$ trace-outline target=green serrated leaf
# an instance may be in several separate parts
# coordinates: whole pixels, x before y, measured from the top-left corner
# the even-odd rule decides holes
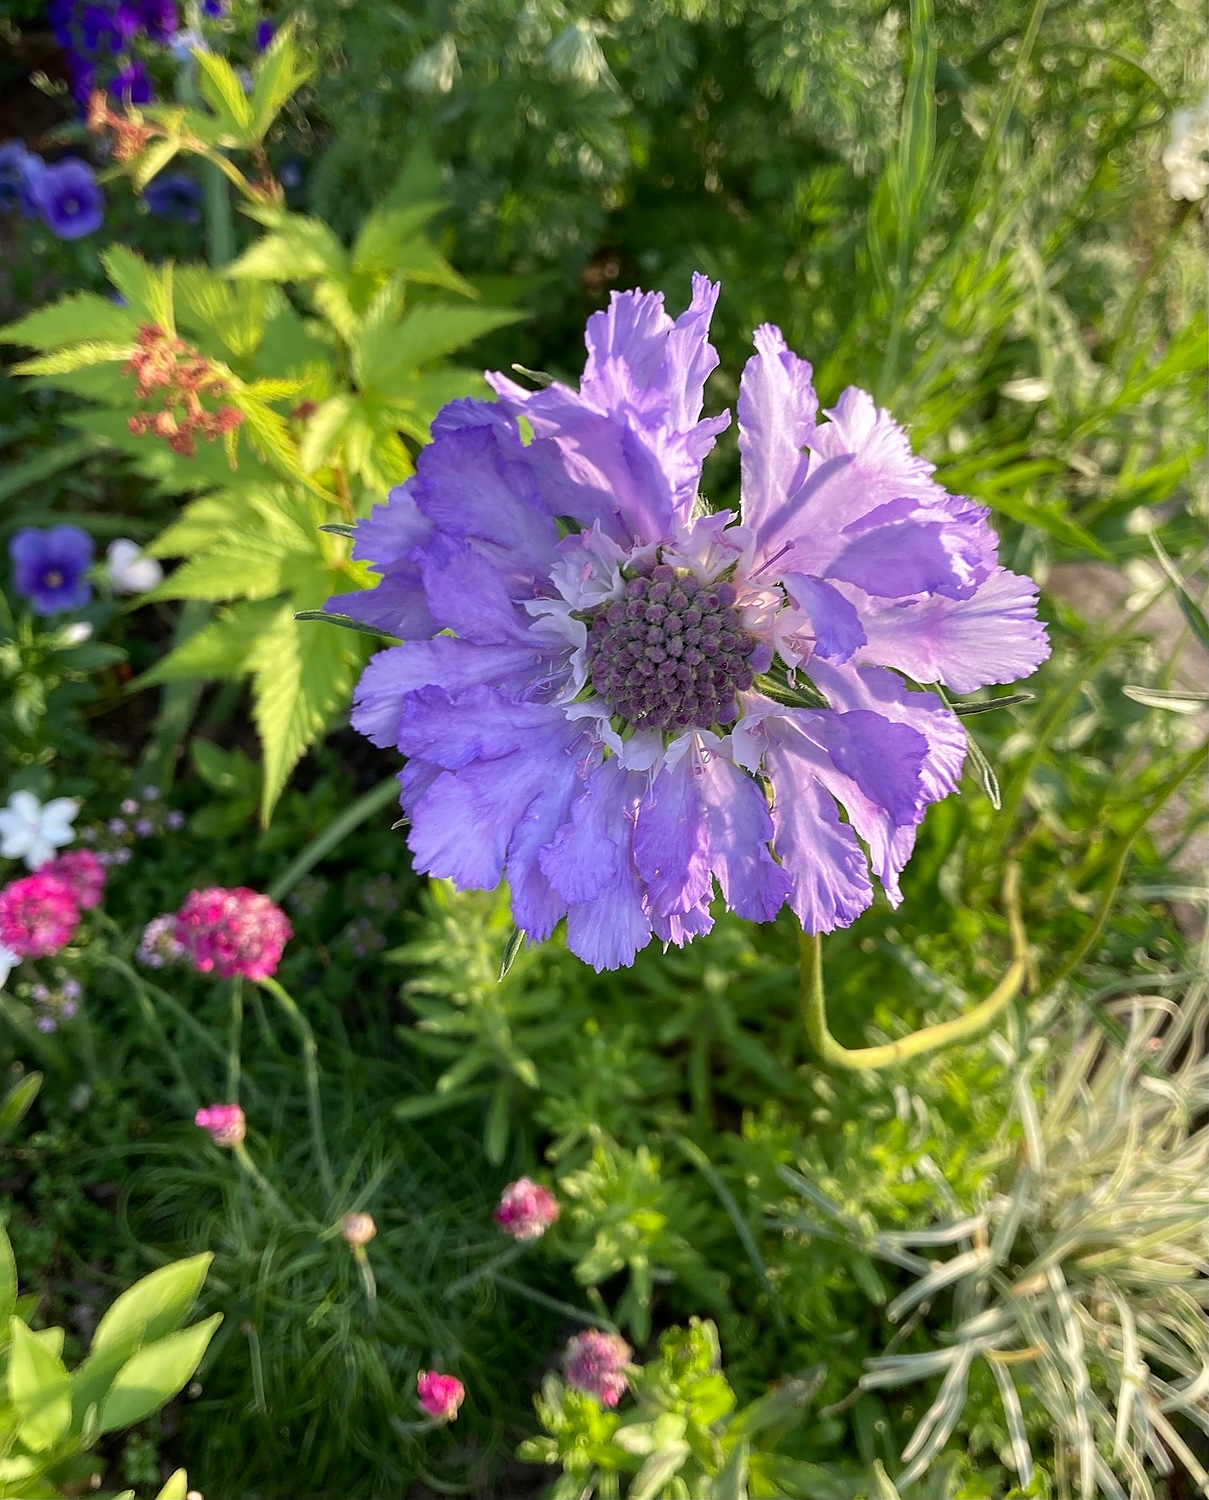
[[[180,149],[180,141],[171,137],[153,142],[139,159],[132,176],[132,183],[139,192],[144,191],[149,182],[175,157]]]
[[[317,630],[296,621],[292,604],[287,604],[261,636],[248,660],[254,675],[254,716],[265,753],[261,817],[266,826],[291,770],[336,712],[349,700],[354,667],[362,657],[349,648],[350,635],[340,630]]]
[[[151,323],[160,326],[168,336],[176,334],[172,298],[172,268],[169,262],[157,270],[134,252],[119,244],[110,244],[99,256],[111,281],[125,299],[128,314],[138,323]]]
[[[78,292],[39,309],[0,329],[0,341],[25,345],[45,351],[82,342],[128,344],[133,337],[138,322],[127,310],[94,293]]]
[[[145,597],[149,600],[170,599],[198,599],[219,603],[243,596],[253,600],[268,599],[280,594],[284,587],[283,568],[290,553],[289,547],[264,535],[246,532],[242,535],[229,534],[209,545],[206,550],[190,558],[167,577],[161,585]]]
[[[134,345],[97,341],[87,341],[16,364],[13,368],[17,374],[37,376],[51,376],[69,373],[87,367],[106,363],[127,361],[131,355]]]
[[[279,230],[255,241],[226,271],[231,277],[279,281],[308,281],[323,276],[342,281],[348,274],[348,256],[332,229],[320,220],[300,215],[289,215]]]
[[[287,23],[276,34],[254,70],[254,84],[250,102],[252,139],[262,140],[285,104],[310,77],[314,71],[312,63],[300,56],[293,26]]]
[[[198,49],[194,54],[198,65],[197,86],[202,97],[213,111],[220,131],[231,138],[229,145],[252,145],[256,139],[253,132],[253,108],[237,74],[225,57],[213,51]]]

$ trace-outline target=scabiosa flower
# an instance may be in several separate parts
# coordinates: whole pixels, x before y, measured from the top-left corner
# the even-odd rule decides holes
[[[200,223],[205,194],[202,185],[189,174],[181,172],[161,174],[152,180],[143,191],[143,200],[152,215],[166,219],[192,224]]]
[[[73,525],[61,525],[46,529],[29,527],[18,530],[11,538],[9,548],[13,569],[13,581],[16,592],[30,603],[36,613],[45,616],[81,608],[91,600],[92,591],[85,576],[93,561],[93,543],[88,533]]]
[[[417,1387],[419,1404],[430,1417],[439,1422],[448,1422],[456,1419],[460,1406],[464,1400],[465,1390],[463,1383],[455,1377],[432,1371],[420,1371],[417,1376]]]
[[[83,910],[93,909],[99,905],[103,895],[106,879],[105,869],[97,855],[86,849],[77,849],[57,856],[42,867],[42,872],[60,879],[71,891],[78,906]]]
[[[40,871],[11,883],[0,892],[0,945],[23,958],[38,958],[53,955],[69,942],[79,923],[80,914],[78,904],[70,887],[57,877]]]
[[[556,1222],[560,1214],[560,1207],[554,1195],[525,1175],[505,1188],[493,1216],[494,1221],[502,1231],[522,1243],[538,1239]]]
[[[104,218],[105,199],[91,168],[82,159],[70,157],[47,166],[31,180],[30,191],[31,197],[47,227],[61,240],[75,240],[99,230]]]
[[[218,1104],[198,1109],[194,1118],[194,1124],[207,1131],[215,1145],[225,1148],[232,1148],[241,1144],[246,1136],[246,1120],[241,1107],[237,1104]]]
[[[575,1336],[568,1342],[563,1359],[563,1368],[569,1383],[577,1389],[596,1398],[606,1407],[615,1407],[629,1385],[624,1369],[631,1359],[632,1349],[619,1335],[593,1329]]]
[[[201,972],[216,970],[224,978],[242,976],[255,981],[273,975],[292,929],[283,911],[266,896],[241,887],[232,889],[210,888],[192,891],[176,917],[174,934],[194,968]]]
[[[144,929],[135,957],[141,965],[154,969],[159,969],[183,959],[185,952],[184,945],[178,941],[175,934],[177,918],[174,914],[163,914],[151,920]]]
[[[810,933],[849,924],[874,899],[868,857],[891,902],[926,807],[955,789],[967,744],[960,722],[937,696],[903,681],[944,682],[960,692],[1027,674],[1048,654],[1032,582],[999,568],[986,510],[942,490],[889,415],[852,387],[820,422],[810,369],[769,325],[758,330],[739,394],[742,513],[706,513],[698,491],[702,462],[728,415],[700,420],[704,382],[718,361],[706,335],[718,288],[697,276],[690,308],[673,323],[657,294],[620,293],[587,323],[588,359],[578,393],[558,383],[532,394],[500,375],[489,376],[500,402],[453,401],[438,415],[414,476],[358,527],[354,553],[383,575],[377,588],[329,604],[404,641],[372,659],[357,688],[353,723],[370,739],[410,757],[400,779],[416,867],[466,888],[491,888],[507,875],[517,926],[540,942],[565,915],[569,948],[599,969],[627,964],[651,936],[680,944],[710,928],[714,885],[740,917],[769,921],[787,901]]]

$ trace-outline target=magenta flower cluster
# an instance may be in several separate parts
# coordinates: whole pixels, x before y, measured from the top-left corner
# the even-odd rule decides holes
[[[266,896],[242,887],[230,889],[211,887],[191,892],[176,916],[172,935],[192,966],[201,973],[217,972],[222,978],[242,977],[257,981],[273,975],[293,930],[283,911]]]
[[[71,941],[79,925],[81,910],[94,908],[99,904],[105,885],[105,871],[97,857],[87,850],[77,850],[56,856],[32,874],[9,883],[0,893],[0,945],[19,958],[35,959],[54,955]]]
[[[1002,568],[985,507],[946,492],[890,415],[856,387],[820,414],[810,369],[772,325],[759,328],[738,392],[741,501],[738,511],[710,512],[699,490],[703,461],[730,414],[702,418],[704,383],[719,361],[707,335],[719,288],[696,276],[690,308],[673,322],[659,294],[620,293],[587,323],[588,357],[578,391],[557,382],[536,393],[489,374],[499,402],[455,400],[438,414],[414,475],[357,527],[354,555],[382,575],[376,588],[328,604],[402,641],[371,659],[356,690],[353,724],[375,744],[402,751],[401,798],[416,868],[465,888],[493,888],[506,876],[518,927],[540,942],[565,918],[568,947],[599,970],[627,964],[651,938],[681,944],[710,929],[715,893],[743,918],[768,921],[787,903],[811,934],[849,925],[873,900],[875,876],[893,904],[925,809],[956,788],[968,743],[960,721],[929,683],[963,693],[1028,675],[1049,653],[1033,583]]]
[[[616,1406],[629,1385],[625,1369],[632,1357],[632,1349],[620,1335],[591,1329],[569,1340],[564,1354],[563,1366],[568,1382],[575,1388],[596,1398],[602,1405],[610,1408]]]
[[[529,1242],[540,1238],[559,1218],[560,1208],[556,1198],[550,1191],[523,1175],[505,1188],[493,1216],[494,1222],[502,1231],[521,1243]]]

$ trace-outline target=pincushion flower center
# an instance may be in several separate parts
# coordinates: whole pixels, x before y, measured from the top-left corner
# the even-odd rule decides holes
[[[759,642],[743,626],[734,605],[737,591],[726,581],[703,585],[695,576],[662,563],[625,581],[624,597],[601,605],[587,615],[588,637],[586,651],[590,686],[615,715],[637,729],[676,734],[693,727],[705,728],[733,723],[739,715],[735,695],[751,686],[754,676],[749,660]]]

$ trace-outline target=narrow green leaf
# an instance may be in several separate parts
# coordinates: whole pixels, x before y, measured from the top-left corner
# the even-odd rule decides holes
[[[51,376],[73,372],[80,369],[104,363],[128,361],[132,352],[133,345],[98,341],[87,341],[50,353],[17,363],[13,368],[16,373],[33,376]]]
[[[732,1448],[724,1466],[710,1482],[707,1500],[747,1500],[750,1446],[746,1438],[741,1438]]]
[[[250,102],[252,140],[262,141],[285,104],[314,72],[313,64],[300,56],[293,24],[286,23],[276,34],[254,70],[254,84]]]
[[[196,1301],[213,1258],[212,1253],[206,1252],[162,1267],[141,1279],[119,1296],[104,1314],[94,1333],[90,1348],[94,1354],[116,1348],[132,1350],[139,1344],[159,1339],[178,1328]]]
[[[355,526],[344,523],[323,523],[317,529],[321,532],[340,536],[350,540],[355,538],[356,530]]]
[[[42,1085],[43,1077],[42,1072],[34,1071],[22,1078],[9,1090],[0,1103],[0,1143],[6,1141],[32,1105]],[[0,1302],[0,1317],[5,1321],[12,1311],[4,1312]]]
[[[1152,547],[1165,573],[1176,589],[1177,603],[1195,637],[1203,647],[1209,648],[1209,624],[1204,611],[1156,534],[1152,529],[1150,536]]]
[[[144,1345],[119,1370],[101,1407],[98,1428],[102,1433],[127,1427],[151,1415],[179,1392],[194,1374],[214,1333],[223,1319],[219,1313],[190,1328]]]
[[[633,1480],[627,1493],[629,1500],[651,1500],[683,1466],[691,1451],[688,1443],[681,1439],[666,1444],[648,1457]]]
[[[502,981],[511,969],[517,958],[524,949],[527,941],[526,936],[522,929],[513,924],[502,958],[497,980]]]
[[[1130,699],[1147,707],[1188,715],[1204,712],[1209,705],[1209,693],[1194,691],[1174,691],[1154,689],[1127,684],[1122,686],[1122,692]]]
[[[297,611],[293,617],[296,621],[325,623],[397,644],[399,640],[375,626],[340,613],[321,609]]]
[[[119,244],[110,244],[99,255],[110,279],[125,300],[127,315],[137,323],[155,323],[170,335],[176,334],[172,297],[172,263],[167,263],[157,270],[136,253]]]
[[[4,1225],[0,1223],[0,1336],[7,1340],[10,1329],[10,1321],[15,1310],[18,1288],[17,1272],[13,1252]]]
[[[982,702],[964,704],[950,701],[950,706],[953,712],[960,717],[970,717],[1034,701],[1036,696],[1029,692],[1021,692]]]
[[[970,758],[973,763],[985,793],[995,811],[1001,810],[1001,793],[996,773],[979,745],[973,736],[967,733],[967,740]]]

